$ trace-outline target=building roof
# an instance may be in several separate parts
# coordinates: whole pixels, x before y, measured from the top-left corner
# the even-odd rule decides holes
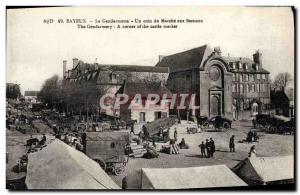
[[[100,71],[108,71],[115,72],[113,71],[133,72],[143,72],[164,73],[168,73],[170,68],[166,67],[147,66],[131,65],[118,65],[100,64],[96,63],[94,64],[84,63],[83,61],[79,61],[79,63],[72,70],[68,70],[70,73],[69,79],[83,79],[87,80],[96,79],[98,76]]]
[[[255,182],[267,182],[284,180],[293,179],[294,177],[294,157],[292,155],[288,156],[264,157],[256,157],[248,158],[237,165],[234,169],[237,174],[246,181]]]
[[[209,46],[208,45],[204,45],[199,47],[182,52],[173,54],[168,56],[164,56],[156,65],[156,66],[161,67],[169,67],[171,72],[174,72],[184,70],[201,67],[201,66],[209,57],[213,52]],[[243,64],[248,64],[248,70],[244,69],[238,70],[240,69],[233,70],[233,72],[241,72],[258,73],[262,73],[269,74],[269,72],[261,67],[257,71],[253,65],[254,63],[255,65],[254,61],[248,58],[243,58],[224,56],[219,56],[223,59],[229,64],[233,63],[240,62]]]
[[[102,64],[98,67],[102,70],[121,71],[136,72],[152,72],[163,73],[167,73],[169,72],[169,68],[167,67],[158,67],[154,66],[132,65],[106,65]]]
[[[255,66],[255,62],[249,58],[241,58],[236,57],[222,56],[230,66],[231,69],[232,67],[232,63],[236,63],[238,62],[242,64],[244,66],[246,64],[248,67],[248,69],[243,69],[239,69],[237,68],[232,70],[232,72],[236,72],[251,73],[258,73],[269,74],[269,72],[260,66],[259,70],[256,70],[254,64]]]
[[[24,94],[24,96],[37,96],[39,93],[39,91],[25,91]]]
[[[149,93],[150,94],[157,94],[161,96],[163,96],[163,94],[167,94],[168,99],[169,98],[173,95],[172,94],[168,88],[160,83],[161,82],[142,83],[137,83],[125,82],[122,86],[118,91],[117,93],[127,94],[130,98],[136,97],[134,96],[137,94],[141,94],[141,97],[147,97]]]
[[[196,68],[200,66],[203,60],[205,60],[205,53],[208,47],[207,45],[203,45],[203,46],[192,49],[182,52],[173,54],[168,56],[164,56],[156,65],[158,67],[170,67],[170,71],[172,72],[187,69]]]
[[[65,189],[121,189],[102,169],[99,164],[94,161],[81,152],[56,139],[54,141],[40,151],[29,155],[28,160],[26,183],[28,189],[58,189],[56,190]]]
[[[213,166],[192,167],[184,168],[142,168],[142,189],[181,189],[204,188],[230,187],[244,186],[248,185],[243,181],[236,175],[225,165],[215,165]]]
[[[86,138],[87,141],[107,141],[116,140],[122,141],[129,142],[129,133],[127,132],[114,131],[116,132],[109,131],[111,132],[86,132],[87,137]]]

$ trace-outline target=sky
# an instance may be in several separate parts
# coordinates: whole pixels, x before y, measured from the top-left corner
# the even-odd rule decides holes
[[[287,7],[179,7],[76,7],[19,9],[7,10],[6,57],[6,81],[20,84],[22,93],[26,90],[39,90],[46,79],[56,74],[62,77],[62,60],[68,60],[68,69],[72,68],[72,58],[76,57],[85,62],[94,63],[96,58],[98,63],[108,64],[153,65],[157,63],[159,55],[169,55],[207,44],[212,47],[220,46],[223,55],[229,55],[233,57],[248,57],[252,59],[253,53],[258,49],[262,52],[264,68],[271,72],[271,78],[280,72],[288,72],[294,75],[294,30],[293,11]],[[43,23],[44,19],[52,19],[56,21],[60,19],[84,19],[88,21],[96,19],[125,19],[132,20],[137,19],[194,19],[203,20],[203,23],[190,23],[180,24],[174,29],[78,29],[76,24],[65,23],[61,24],[55,23],[49,24]]]

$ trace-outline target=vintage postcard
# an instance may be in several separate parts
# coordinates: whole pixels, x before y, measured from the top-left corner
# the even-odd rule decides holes
[[[177,6],[135,7],[67,6],[63,7],[6,7],[6,188],[12,190],[151,190],[223,189],[238,190],[283,188],[289,190],[295,189],[295,101],[294,88],[295,78],[294,7],[275,7]]]

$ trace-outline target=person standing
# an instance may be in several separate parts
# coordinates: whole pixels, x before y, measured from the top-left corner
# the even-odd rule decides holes
[[[248,132],[248,134],[247,139],[248,143],[252,143],[253,138],[253,134],[251,130]]]
[[[176,143],[178,135],[177,130],[175,127],[174,136],[174,140]]]
[[[230,152],[235,152],[235,148],[234,137],[236,136],[232,135],[230,139],[229,144]]]
[[[206,151],[206,156],[208,159],[211,155],[210,144],[207,138],[206,141],[205,145]]]
[[[249,158],[254,157],[256,157],[256,153],[255,146],[254,144],[250,149],[249,154]]]
[[[202,158],[206,157],[205,149],[205,145],[203,141],[202,142],[199,146],[201,150],[201,154]]]
[[[130,135],[132,133],[134,136],[134,125],[131,125]]]
[[[213,139],[211,137],[210,140],[210,154],[211,152],[210,157],[214,157],[213,156],[215,152],[215,144]]]

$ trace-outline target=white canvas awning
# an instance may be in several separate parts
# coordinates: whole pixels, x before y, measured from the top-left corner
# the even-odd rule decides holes
[[[40,151],[29,155],[28,159],[28,163],[26,181],[25,181],[28,189],[121,189],[102,169],[97,163],[86,156],[86,155],[79,151],[58,140],[55,140]]]
[[[214,166],[193,167],[183,168],[142,168],[142,189],[181,189],[204,188],[230,187],[244,186],[248,185],[243,181],[236,175],[225,165],[216,165]]]
[[[278,156],[276,157],[256,157],[248,158],[238,164],[234,169],[237,174],[238,175],[250,184],[254,184],[265,183],[269,182],[285,180],[289,180],[294,178],[294,156]]]

